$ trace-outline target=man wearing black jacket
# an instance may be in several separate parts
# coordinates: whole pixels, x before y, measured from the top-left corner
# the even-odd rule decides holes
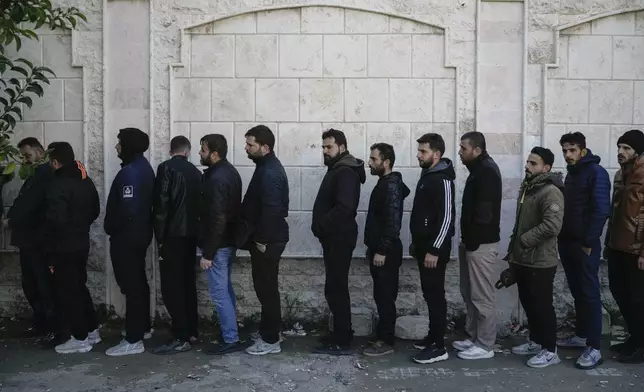
[[[396,307],[395,303],[398,293],[399,269],[402,263],[403,250],[400,238],[404,199],[410,194],[410,190],[403,182],[401,173],[392,171],[395,160],[395,153],[392,145],[384,143],[377,143],[371,146],[369,165],[371,174],[379,177],[378,182],[371,193],[364,235],[364,242],[367,248],[367,258],[370,262],[370,270],[374,285],[373,292],[379,315],[375,341],[368,347],[364,349],[363,354],[367,356],[379,356],[394,353],[396,313]]]
[[[95,185],[80,162],[75,161],[74,153],[70,144],[66,142],[54,142],[48,146],[51,166],[56,172],[46,195],[46,209],[43,230],[48,263],[53,269],[53,279],[64,324],[68,327],[71,333],[69,340],[55,347],[55,352],[63,354],[90,352],[94,344],[102,342],[98,330],[98,323],[91,297],[86,285],[87,279],[87,263],[90,247],[89,235],[91,224],[98,218],[100,211],[99,197]]]
[[[258,125],[247,131],[245,135],[246,139],[245,150],[249,158],[255,162],[256,167],[243,200],[240,213],[240,221],[236,239],[237,247],[250,251],[251,257],[253,284],[262,308],[259,337],[251,347],[247,348],[246,352],[252,355],[276,354],[281,352],[279,338],[281,327],[281,308],[278,281],[279,262],[289,239],[289,229],[287,221],[289,202],[289,192],[288,181],[284,168],[274,153],[275,138],[273,132],[265,125]]]
[[[314,203],[312,218],[312,232],[319,240],[322,246],[326,275],[325,296],[333,317],[333,334],[327,339],[323,339],[323,345],[314,351],[319,354],[342,355],[351,354],[350,346],[353,336],[348,281],[348,277],[351,259],[357,242],[358,228],[356,218],[360,195],[361,184],[365,183],[366,177],[363,161],[354,157],[349,153],[345,134],[341,130],[329,129],[322,134],[324,164],[329,168],[323,179]]]
[[[164,303],[172,320],[173,339],[154,350],[154,354],[172,354],[191,350],[190,339],[198,336],[197,326],[198,320],[195,264],[198,232],[198,206],[200,191],[201,173],[188,159],[191,149],[190,141],[183,135],[172,138],[170,145],[171,158],[158,166],[154,191],[153,222],[155,237],[158,245],[161,288]]]
[[[42,244],[42,226],[44,219],[46,190],[53,177],[53,169],[44,161],[45,157],[44,148],[36,138],[28,137],[18,142],[18,147],[23,157],[23,164],[35,166],[34,174],[26,179],[21,188],[19,193],[7,215],[6,223],[11,230],[11,245],[18,247],[20,254],[21,277],[23,292],[34,312],[33,325],[35,332],[47,334],[45,341],[57,344],[62,341],[56,316],[51,274],[46,262]]]
[[[466,324],[466,332],[469,336],[467,340],[453,342],[454,347],[458,352],[459,358],[471,360],[492,358],[494,354],[493,348],[496,338],[495,284],[498,273],[496,266],[498,258],[498,247],[500,239],[500,214],[502,195],[502,180],[498,166],[488,154],[484,135],[479,132],[467,132],[461,138],[459,154],[462,161],[470,172],[463,193],[461,215],[461,242],[459,250],[460,276],[461,293],[466,304],[467,311]]]
[[[410,229],[412,240],[410,254],[418,261],[422,291],[429,310],[429,333],[422,341],[415,343],[414,347],[422,351],[412,359],[417,363],[426,364],[447,360],[448,356],[444,343],[444,336],[446,331],[447,307],[444,288],[446,267],[450,258],[454,233],[455,213],[454,188],[455,172],[451,160],[444,158],[445,144],[441,135],[433,133],[422,135],[417,141],[418,145],[417,159],[422,170],[416,189],[410,220]]]
[[[231,279],[232,264],[236,254],[235,237],[241,204],[242,186],[241,177],[233,165],[226,159],[228,150],[226,137],[219,134],[209,134],[202,137],[200,153],[201,164],[208,167],[204,173],[201,188],[200,211],[200,237],[199,244],[202,249],[201,268],[207,272],[209,290],[212,300],[215,305],[221,327],[222,341],[217,344],[211,344],[204,350],[206,354],[217,355],[231,353],[246,348],[239,339],[236,312],[236,300]]]

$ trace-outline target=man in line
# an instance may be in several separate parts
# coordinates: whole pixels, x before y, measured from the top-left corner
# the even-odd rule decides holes
[[[232,264],[236,253],[235,237],[241,204],[242,190],[242,182],[238,171],[227,159],[228,146],[225,137],[219,134],[208,134],[201,139],[200,160],[202,165],[207,167],[204,173],[201,188],[200,213],[200,239],[199,244],[202,251],[200,267],[207,272],[209,292],[216,308],[221,328],[222,342],[211,345],[205,350],[206,354],[219,355],[235,352],[246,348],[239,339],[236,313],[236,300],[231,278]]]
[[[72,333],[70,339],[54,348],[57,353],[64,354],[89,352],[94,345],[101,342],[96,314],[87,285],[87,264],[90,246],[89,234],[91,225],[100,215],[100,203],[97,189],[81,163],[75,160],[73,149],[68,142],[54,142],[48,146],[50,166],[56,171],[46,195],[46,209],[43,227],[48,264],[53,267],[53,279],[63,321]]]
[[[498,247],[500,239],[500,214],[502,194],[502,180],[498,166],[486,151],[486,142],[483,133],[472,131],[464,134],[461,138],[459,154],[462,161],[470,172],[463,193],[461,215],[461,243],[459,251],[461,293],[467,307],[466,329],[469,339],[453,342],[454,348],[459,351],[458,357],[467,360],[494,358],[493,344],[495,344],[496,334],[495,284],[497,276],[497,267]]]
[[[256,167],[243,200],[240,212],[240,221],[236,239],[237,247],[250,251],[254,287],[262,308],[259,337],[254,344],[246,349],[247,353],[253,355],[280,354],[281,308],[278,282],[279,262],[289,239],[289,229],[287,221],[289,202],[289,192],[288,181],[284,168],[274,152],[275,136],[269,128],[263,125],[259,125],[247,130],[245,150],[249,158],[255,163]]]
[[[155,237],[158,245],[161,288],[164,303],[171,318],[173,339],[154,350],[154,354],[172,354],[191,350],[190,338],[196,339],[198,334],[198,320],[195,261],[196,257],[198,226],[198,206],[200,194],[201,173],[188,159],[191,149],[190,141],[184,136],[176,136],[171,140],[170,147],[171,158],[158,166],[154,191],[153,222]]]
[[[516,220],[505,260],[509,262],[518,286],[519,298],[527,316],[530,334],[530,341],[526,343],[512,348],[512,352],[519,355],[535,355],[527,361],[527,365],[534,368],[543,368],[561,362],[556,350],[556,316],[553,304],[553,288],[555,275],[559,261],[557,255],[557,240],[563,221],[563,185],[561,173],[550,173],[554,160],[554,155],[551,150],[541,147],[534,147],[527,159],[525,167],[525,178],[521,185],[518,197]]]
[[[325,296],[333,318],[333,331],[331,336],[322,340],[322,345],[314,350],[317,354],[345,355],[351,354],[350,346],[353,336],[348,281],[350,264],[357,240],[358,230],[356,218],[360,195],[360,186],[367,181],[363,161],[354,157],[349,153],[345,134],[341,130],[329,129],[322,134],[324,164],[329,168],[323,179],[314,203],[312,218],[312,232],[319,240],[322,246],[326,277],[325,286]]]
[[[415,343],[414,347],[422,351],[413,358],[416,363],[427,364],[447,360],[448,356],[444,342],[447,319],[447,306],[444,287],[446,267],[451,255],[452,241],[455,231],[455,210],[454,191],[455,171],[451,160],[443,157],[445,150],[445,143],[441,135],[429,132],[418,139],[417,158],[422,171],[416,189],[410,220],[410,227],[412,242],[409,253],[417,260],[423,294],[428,307],[430,328],[427,335],[422,341]]]
[[[557,345],[561,347],[578,347],[586,349],[576,362],[576,367],[586,370],[595,368],[602,363],[600,348],[601,326],[601,310],[600,287],[598,275],[601,251],[600,237],[610,212],[610,181],[607,171],[599,165],[601,159],[586,148],[586,138],[581,132],[563,134],[559,140],[567,166],[564,195],[565,199],[563,227],[559,236],[559,253],[571,293],[575,301],[576,319],[576,334],[569,338],[558,341]]]
[[[33,330],[38,334],[46,334],[43,343],[55,345],[64,342],[58,323],[56,315],[51,273],[46,262],[42,244],[42,234],[41,230],[44,219],[46,190],[53,178],[53,170],[45,161],[45,150],[37,138],[29,137],[18,142],[18,148],[23,158],[23,164],[34,166],[34,172],[23,184],[17,197],[7,215],[6,225],[11,229],[11,245],[19,248],[20,255],[21,277],[23,291],[33,311]]]
[[[644,218],[643,214],[644,172],[644,133],[638,130],[630,130],[622,135],[617,141],[618,153],[618,161],[621,167],[615,176],[612,206],[612,211],[607,232],[605,252],[608,260],[609,282],[611,291],[625,321],[630,336],[626,342],[614,345],[610,348],[618,354],[618,361],[625,363],[644,363],[644,238],[639,224]]]
[[[150,292],[146,274],[146,253],[153,236],[152,219],[152,203],[155,178],[154,171],[143,154],[149,147],[149,136],[137,128],[124,128],[119,131],[116,149],[119,157],[122,161],[122,167],[114,179],[108,196],[104,226],[105,231],[110,237],[110,255],[116,281],[126,299],[126,311],[125,338],[117,345],[105,351],[108,356],[119,356],[144,353],[143,339],[146,332],[151,330],[150,311]]]
[[[364,235],[364,242],[367,248],[367,258],[370,262],[370,270],[374,285],[373,290],[374,300],[377,306],[379,318],[376,333],[376,341],[362,352],[367,356],[379,356],[394,353],[396,310],[395,302],[397,298],[399,278],[399,269],[402,263],[403,250],[400,238],[404,199],[410,194],[410,190],[403,182],[401,173],[392,171],[395,160],[395,153],[392,145],[384,143],[375,143],[371,148],[369,163],[371,174],[379,177],[378,181],[371,194],[369,204]]]

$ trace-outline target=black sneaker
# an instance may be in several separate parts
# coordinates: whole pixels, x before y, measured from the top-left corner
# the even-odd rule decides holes
[[[60,333],[55,333],[51,332],[42,337],[38,341],[43,347],[48,349],[64,343],[69,339],[69,335]]]
[[[634,350],[630,353],[619,354],[617,358],[617,362],[628,364],[640,364],[644,363],[644,348],[639,348]]]
[[[390,345],[384,342],[379,340],[367,347],[363,350],[363,354],[366,356],[374,357],[386,355],[394,353],[394,349],[393,345]]]
[[[429,334],[422,339],[423,340],[418,341],[413,344],[413,347],[418,350],[423,350],[428,347],[432,345],[433,343],[430,339]]]
[[[349,355],[353,355],[354,351],[348,346],[333,344],[329,344],[327,345],[323,345],[314,349],[313,354],[324,354],[338,356]]]
[[[413,361],[420,364],[430,364],[442,361],[446,361],[449,357],[449,356],[445,348],[440,349],[435,346],[436,345],[432,345],[427,347],[415,356],[413,357]]]
[[[636,348],[631,339],[629,339],[624,342],[615,344],[610,346],[610,350],[617,354],[622,355],[629,355],[633,354],[636,350]]]
[[[190,351],[192,347],[189,342],[176,339],[174,339],[163,345],[153,350],[153,354],[160,355],[170,355]]]
[[[215,344],[213,343],[208,344],[206,348],[204,349],[204,353],[208,355],[222,355],[235,352],[241,351],[247,348],[248,344],[246,342],[239,341],[232,343],[223,343],[225,342]]]

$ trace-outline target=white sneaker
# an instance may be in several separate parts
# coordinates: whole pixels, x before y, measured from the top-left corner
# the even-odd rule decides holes
[[[260,339],[256,340],[254,344],[245,350],[248,354],[255,355],[259,355],[276,354],[281,352],[281,347],[279,342],[272,344],[267,343]]]
[[[92,350],[92,346],[89,342],[87,338],[84,340],[78,340],[73,337],[71,337],[68,341],[55,347],[55,351],[60,354],[85,353],[86,353]]]
[[[534,368],[544,368],[553,365],[559,364],[561,361],[557,353],[551,352],[543,348],[538,354],[531,358],[527,362],[527,366]]]
[[[457,355],[459,358],[468,360],[487,359],[493,358],[495,354],[493,350],[486,350],[478,346],[474,345],[467,350],[458,352]]]
[[[557,340],[557,346],[561,347],[570,348],[586,348],[587,344],[587,340],[586,338],[582,338],[575,335],[568,338],[564,339]]]
[[[93,331],[88,334],[88,338],[89,344],[94,345],[98,344],[103,341],[102,340],[99,331],[98,327],[97,329]]]
[[[255,332],[251,333],[250,338],[254,343],[256,341],[262,338],[258,330]],[[279,342],[281,343],[285,340],[282,333],[280,332],[279,338]]]
[[[535,355],[541,353],[542,349],[542,346],[532,341],[516,346],[511,349],[512,353],[519,355]]]
[[[149,331],[144,333],[144,337],[143,338],[144,340],[148,340],[152,338],[154,331],[154,330],[152,327]],[[124,339],[128,333],[124,330],[121,331],[121,335]]]
[[[466,340],[458,341],[453,341],[452,346],[458,351],[465,351],[469,349],[474,346],[474,344],[471,340],[467,339]]]
[[[129,343],[125,340],[122,340],[119,344],[106,350],[106,355],[111,356],[122,356],[136,354],[140,354],[146,351],[143,342],[144,341],[140,341],[135,343]]]

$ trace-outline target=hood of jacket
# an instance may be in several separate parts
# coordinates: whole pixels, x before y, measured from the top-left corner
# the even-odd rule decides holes
[[[394,183],[398,185],[402,190],[402,195],[404,200],[411,192],[407,185],[403,181],[401,172],[394,171],[387,175],[380,178],[379,181],[382,181],[386,183]]]
[[[434,166],[430,168],[426,168],[422,170],[421,177],[428,174],[440,173],[444,175],[449,179],[453,181],[456,177],[456,175],[453,164],[451,160],[447,158],[441,158],[438,163]]]
[[[540,188],[546,185],[551,184],[555,186],[562,192],[564,191],[563,173],[559,172],[549,172],[547,173],[539,174],[523,181],[520,188],[520,193],[523,193],[525,191],[529,191]]]
[[[56,170],[55,175],[61,177],[71,178],[84,179],[83,180],[87,178],[87,173],[85,168],[83,164],[79,161],[75,161],[72,163],[64,166]]]
[[[600,164],[601,160],[599,156],[593,154],[591,150],[587,148],[587,153],[580,160],[580,161],[574,164],[568,164],[567,169],[568,173],[575,173],[580,171],[584,167],[590,164]]]
[[[366,182],[366,174],[363,160],[356,158],[348,152],[341,154],[332,162],[328,166],[330,171],[331,170],[338,168],[342,166],[349,166],[357,173],[362,185]]]

